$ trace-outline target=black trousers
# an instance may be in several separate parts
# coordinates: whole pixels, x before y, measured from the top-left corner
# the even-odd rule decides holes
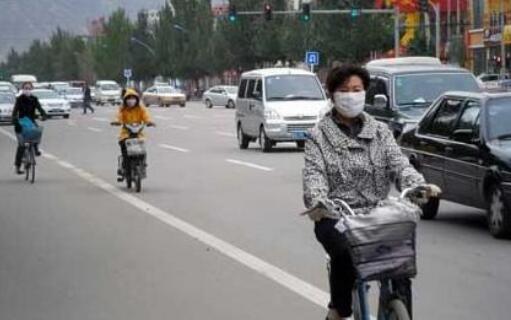
[[[128,172],[127,167],[128,163],[127,159],[128,159],[127,149],[125,140],[120,140],[119,143],[120,148],[122,157],[122,168],[125,174]]]
[[[336,309],[341,317],[348,317],[352,315],[352,293],[356,278],[356,273],[348,249],[344,240],[340,233],[335,229],[335,225],[339,220],[325,218],[315,223],[315,234],[317,239],[322,245],[330,257],[330,273],[329,277],[331,297],[330,307]]]
[[[86,114],[88,109],[89,109],[93,114],[95,110],[94,109],[91,105],[90,102],[83,102],[83,113]]]

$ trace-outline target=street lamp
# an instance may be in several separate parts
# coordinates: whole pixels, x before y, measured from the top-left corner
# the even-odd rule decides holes
[[[140,45],[147,49],[154,57],[156,57],[156,53],[155,53],[154,49],[152,49],[149,45],[138,39],[134,37],[131,37],[131,41]]]

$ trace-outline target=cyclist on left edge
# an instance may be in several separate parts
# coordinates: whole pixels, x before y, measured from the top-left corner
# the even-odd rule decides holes
[[[21,95],[18,96],[15,103],[12,114],[12,123],[14,126],[16,135],[18,142],[15,159],[15,170],[17,174],[24,174],[24,172],[21,168],[21,165],[25,149],[23,144],[22,127],[19,121],[21,118],[28,117],[37,127],[36,116],[36,111],[38,111],[44,121],[48,116],[42,107],[37,97],[32,95],[33,85],[29,81],[22,84]],[[36,156],[40,156],[41,154],[38,147],[38,144],[35,144],[35,152]]]

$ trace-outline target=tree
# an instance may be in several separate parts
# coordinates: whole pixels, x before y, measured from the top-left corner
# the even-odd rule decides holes
[[[105,25],[105,35],[96,39],[93,46],[95,65],[95,70],[99,78],[108,79],[123,80],[123,75],[122,71],[126,68],[132,65],[132,61],[130,48],[133,29],[133,25],[123,9],[117,9],[110,17]]]

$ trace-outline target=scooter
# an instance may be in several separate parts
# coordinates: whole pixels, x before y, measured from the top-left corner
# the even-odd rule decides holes
[[[124,124],[123,127],[129,132],[129,138],[124,141],[126,148],[127,157],[125,160],[121,154],[118,158],[118,171],[119,175],[118,182],[126,181],[126,185],[129,190],[134,185],[136,193],[140,193],[142,188],[142,180],[147,177],[146,167],[147,169],[145,143],[143,139],[139,138],[140,135],[146,127],[146,124],[138,123],[133,123],[131,124]],[[111,125],[120,125],[120,124],[112,121]],[[147,124],[147,126],[155,126],[152,124]]]

